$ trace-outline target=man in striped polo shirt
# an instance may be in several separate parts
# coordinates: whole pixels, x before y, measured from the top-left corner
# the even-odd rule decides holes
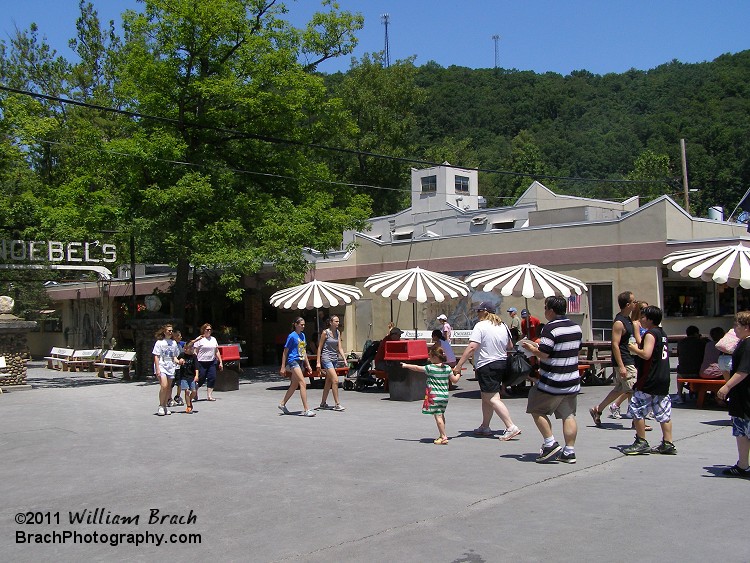
[[[581,346],[582,334],[580,327],[566,317],[567,301],[564,297],[554,296],[546,298],[544,315],[547,323],[542,330],[539,342],[522,341],[522,346],[529,351],[540,360],[540,378],[529,394],[526,412],[531,415],[544,440],[540,453],[536,459],[538,463],[557,461],[568,463],[576,463],[574,448],[577,432],[576,420],[577,396],[580,390],[580,378],[578,370],[578,357]],[[549,417],[553,413],[557,419],[562,419],[565,448],[561,447],[554,437]]]

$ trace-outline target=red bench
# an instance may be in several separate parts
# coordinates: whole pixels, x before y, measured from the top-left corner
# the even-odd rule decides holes
[[[702,408],[704,403],[705,397],[707,391],[716,391],[725,384],[725,379],[681,378],[677,378],[678,390],[681,390],[683,385],[688,385],[689,389],[696,394],[696,405],[698,408]]]

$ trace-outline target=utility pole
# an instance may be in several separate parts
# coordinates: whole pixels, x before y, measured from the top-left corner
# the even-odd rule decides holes
[[[684,138],[680,140],[681,154],[682,171],[683,179],[684,201],[684,206],[686,211],[690,214],[689,201],[689,190],[687,169],[686,152],[686,144]]]
[[[491,36],[494,42],[494,68],[497,73],[499,65],[499,42],[500,36],[496,34]]]
[[[384,54],[384,60],[386,68],[390,67],[390,57],[389,38],[389,34],[388,30],[390,21],[390,16],[387,12],[381,15],[381,20],[383,24],[385,29]]]

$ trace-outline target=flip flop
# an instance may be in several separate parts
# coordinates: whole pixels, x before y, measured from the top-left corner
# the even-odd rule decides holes
[[[432,442],[436,445],[447,445],[448,443],[448,439],[446,438],[440,438],[440,437],[436,439]]]
[[[214,402],[212,401],[216,401],[216,399],[214,398],[207,398],[206,400]]]

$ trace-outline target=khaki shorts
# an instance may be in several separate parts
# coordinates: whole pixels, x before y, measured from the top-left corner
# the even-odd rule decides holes
[[[621,378],[616,367],[615,369],[614,388],[619,390],[623,393],[633,393],[633,388],[637,378],[637,369],[635,365],[626,365],[627,375],[626,379]]]
[[[557,395],[538,390],[537,386],[533,386],[529,392],[526,412],[530,414],[548,416],[554,414],[557,419],[565,419],[576,416],[577,402],[577,393],[571,394]]]

